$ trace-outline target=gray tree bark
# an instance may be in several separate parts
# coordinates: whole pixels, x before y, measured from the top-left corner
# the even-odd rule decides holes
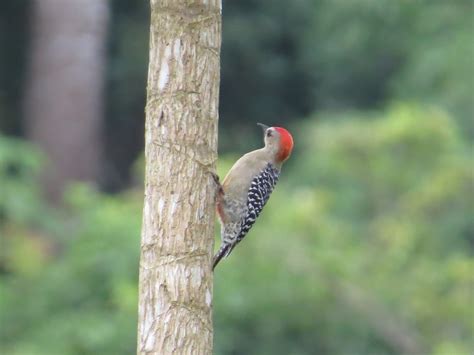
[[[103,113],[103,97],[105,46],[109,13],[108,0],[87,0],[75,1],[53,0],[34,0],[33,5],[32,48],[28,82],[26,87],[24,107],[26,133],[45,153],[49,162],[44,178],[46,193],[53,200],[58,200],[66,183],[71,180],[96,181],[98,177],[102,150],[100,132]]]
[[[221,27],[221,0],[151,0],[151,22],[145,144],[145,192],[141,243],[138,339],[137,354],[212,354],[212,277],[211,264],[213,248],[215,184],[210,173],[214,170],[217,156],[218,101],[219,95]]]

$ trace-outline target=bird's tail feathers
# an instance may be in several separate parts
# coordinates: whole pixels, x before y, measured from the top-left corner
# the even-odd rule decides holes
[[[232,249],[232,248],[231,244],[223,244],[218,251],[214,257],[213,262],[213,271],[222,258],[227,257]]]

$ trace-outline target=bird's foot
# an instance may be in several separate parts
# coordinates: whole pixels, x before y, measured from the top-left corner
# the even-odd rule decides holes
[[[213,179],[213,180],[217,187],[217,191],[220,195],[222,193],[223,195],[223,190],[222,185],[221,185],[219,176],[214,171],[210,171],[211,176]]]

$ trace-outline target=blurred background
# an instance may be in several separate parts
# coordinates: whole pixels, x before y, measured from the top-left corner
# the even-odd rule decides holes
[[[224,1],[219,144],[219,172],[222,177],[238,156],[261,145],[261,132],[255,122],[285,126],[293,133],[296,148],[265,211],[247,239],[216,272],[214,296],[215,354],[401,354],[468,355],[474,352],[474,226],[473,221],[474,9],[472,0],[437,1],[429,0]],[[0,353],[11,355],[50,354],[134,354],[136,339],[138,263],[142,200],[144,111],[148,53],[149,1],[108,0],[1,0],[0,5]]]

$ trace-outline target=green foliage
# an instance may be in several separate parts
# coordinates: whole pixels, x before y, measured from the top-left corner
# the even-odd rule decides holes
[[[35,219],[35,216],[41,201],[38,187],[36,183],[40,167],[43,162],[41,155],[35,151],[33,147],[29,144],[20,140],[6,137],[0,134],[0,221],[3,220],[22,223]]]
[[[474,113],[472,94],[474,90],[474,72],[472,64],[474,45],[472,38],[474,19],[473,0],[445,1],[420,0],[416,1],[368,0],[348,1],[344,0],[294,1],[274,0],[270,8],[265,2],[253,0],[226,3],[224,9],[221,100],[220,109],[223,125],[233,130],[224,130],[220,145],[225,149],[242,145],[234,130],[245,122],[263,122],[286,125],[316,110],[331,109],[377,108],[385,105],[395,98],[428,102],[452,113],[467,137],[473,137],[474,127],[472,120]],[[258,136],[251,132],[243,132],[256,140]]]
[[[442,111],[398,103],[384,112],[325,113],[310,119],[306,125],[293,131],[297,149],[285,168],[278,187],[249,236],[215,272],[214,310],[216,354],[391,354],[418,353],[438,355],[466,355],[471,351],[474,313],[471,307],[474,233],[470,195],[473,186],[472,157],[454,120]],[[2,249],[0,294],[2,350],[9,354],[127,354],[135,352],[138,256],[142,194],[133,190],[114,196],[100,194],[83,185],[74,185],[67,194],[66,211],[48,209],[37,192],[38,154],[24,143],[1,138],[0,143],[0,186],[8,186],[9,207],[2,203]],[[234,159],[223,159],[218,166],[222,176]]]
[[[220,149],[225,152],[246,151],[249,140],[257,144],[259,136],[250,126],[256,122],[283,125],[299,122],[316,110],[339,109],[372,109],[382,107],[394,99],[427,102],[451,113],[467,137],[474,138],[474,110],[472,96],[474,81],[473,59],[474,4],[472,0],[439,1],[427,0],[406,1],[382,0],[299,0],[295,1],[273,0],[270,7],[264,0],[225,1],[223,11],[223,26],[220,115]],[[114,0],[110,2],[111,15],[106,73],[105,152],[107,160],[105,182],[110,191],[121,188],[130,181],[130,167],[142,149],[149,28],[149,6],[147,1]],[[3,0],[0,5],[0,40],[5,56],[0,56],[0,128],[19,135],[27,124],[21,117],[22,94],[30,34],[27,25],[32,0]]]
[[[19,142],[2,138],[0,142],[0,186],[7,186],[7,199],[2,201],[2,221],[0,233],[2,239],[0,300],[1,316],[0,340],[2,352],[8,354],[75,354],[79,353],[126,354],[134,352],[135,347],[139,240],[142,194],[132,191],[113,197],[98,194],[86,186],[79,185],[72,187],[66,196],[67,212],[51,211],[38,196],[33,171],[37,171],[36,154],[29,146]],[[10,176],[11,166],[16,166],[14,177]],[[15,152],[15,156],[8,155]]]
[[[453,112],[456,119],[465,136],[472,139],[474,135],[474,125],[472,119],[474,115],[474,102],[472,94],[474,90],[474,68],[472,62],[474,55],[474,44],[473,40],[474,26],[474,4],[473,0],[446,2],[438,2],[434,5],[417,8],[417,16],[419,21],[415,22],[412,31],[412,35],[404,66],[393,82],[393,92],[398,98],[429,102],[445,108]]]

